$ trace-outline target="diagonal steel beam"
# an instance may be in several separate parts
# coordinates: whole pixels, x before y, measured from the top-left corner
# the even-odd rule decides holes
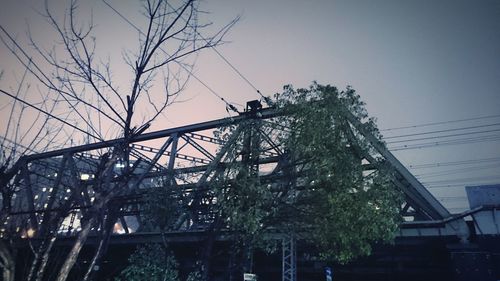
[[[200,152],[206,157],[211,160],[215,159],[214,158],[214,156],[195,141],[189,137],[182,135],[181,137],[188,143],[193,147]]]
[[[408,182],[408,185],[401,185],[402,191],[410,197],[423,209],[434,219],[443,219],[451,216],[447,209],[424,187],[388,149],[366,129],[364,124],[355,117],[347,108],[343,108],[342,112],[347,119],[370,143],[387,161],[399,174],[402,178]]]

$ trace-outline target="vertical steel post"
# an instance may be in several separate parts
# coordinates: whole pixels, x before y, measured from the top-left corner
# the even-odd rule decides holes
[[[294,235],[290,234],[291,235],[284,235],[282,242],[282,281],[297,281],[297,270],[296,265],[297,267],[296,256],[296,241]]]

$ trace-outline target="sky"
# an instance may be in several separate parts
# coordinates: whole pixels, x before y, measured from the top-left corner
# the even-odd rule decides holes
[[[313,81],[343,88],[350,84],[359,93],[370,115],[377,118],[379,127],[393,152],[453,213],[467,208],[464,185],[500,183],[500,2],[491,0],[422,0],[418,1],[402,0],[320,0],[300,1],[296,0],[250,1],[205,0],[200,4],[202,9],[211,12],[202,16],[204,20],[213,22],[207,33],[221,27],[237,16],[242,17],[225,38],[226,43],[216,49],[258,89],[267,96],[281,91],[283,85],[292,84],[295,88],[306,87]],[[166,114],[153,125],[152,130],[162,129],[229,116],[225,104],[196,79],[191,79],[186,89],[179,98],[180,102],[168,108]],[[218,94],[238,107],[260,96],[212,50],[208,49],[197,55],[194,74]],[[113,62],[120,60],[124,49],[134,49],[137,45],[137,32],[100,0],[82,2],[82,14],[93,12],[99,51],[103,56],[110,56]],[[0,24],[22,42],[25,35],[27,22],[31,27],[35,38],[48,47],[54,39],[35,10],[40,8],[40,1],[28,0],[0,0]],[[0,82],[0,88],[12,90],[22,76],[22,69],[5,47],[0,46],[0,71],[4,72]],[[135,1],[108,0],[109,4],[135,22],[140,22]],[[122,67],[114,71],[118,81],[126,76]],[[61,0],[49,1],[56,11],[63,6]],[[0,95],[0,106],[12,101],[8,98]],[[405,129],[390,129],[410,126]]]

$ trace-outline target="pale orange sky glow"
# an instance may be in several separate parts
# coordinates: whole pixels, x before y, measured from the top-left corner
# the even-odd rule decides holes
[[[242,17],[225,38],[226,43],[216,49],[267,97],[281,91],[283,85],[290,84],[297,88],[309,86],[312,81],[344,88],[351,84],[366,103],[369,114],[377,118],[380,129],[444,122],[440,124],[382,131],[394,153],[406,166],[478,160],[477,166],[452,166],[438,170],[416,169],[412,170],[449,208],[464,208],[466,202],[462,186],[469,185],[500,182],[500,2],[491,0],[471,1],[462,0],[416,1],[385,0],[379,1],[322,0],[300,1],[296,0],[250,1],[207,0],[200,3],[200,9],[211,12],[202,16],[201,20],[214,22],[207,30],[207,34],[223,26],[238,15]],[[82,1],[80,18],[88,20],[91,10],[96,28],[97,52],[103,59],[110,58],[113,68],[113,78],[122,90],[130,87],[130,69],[121,61],[124,50],[137,50],[137,32],[101,0]],[[157,119],[150,130],[157,130],[229,116],[225,104],[195,79],[191,78],[185,90],[178,98],[178,102],[167,109],[164,115]],[[212,49],[207,49],[191,59],[197,62],[193,73],[217,93],[240,109],[247,101],[260,98],[253,88],[240,77]],[[55,40],[49,28],[35,11],[41,7],[42,1],[20,0],[1,0],[0,25],[28,48],[26,38],[27,22],[31,26],[34,38],[49,48]],[[0,43],[0,89],[14,93],[24,70],[4,45]],[[107,0],[109,4],[136,24],[140,24],[137,1]],[[0,94],[0,113],[2,120],[7,120],[12,99]],[[36,84],[32,82],[27,95],[31,103],[41,100]],[[49,0],[55,11],[61,11],[63,0]],[[28,109],[23,116],[24,123],[36,117],[34,111]],[[105,121],[102,126],[108,138],[116,137],[117,128],[107,131]],[[0,136],[12,138],[13,134],[5,134],[5,121],[0,126]],[[440,135],[455,135],[438,139],[432,132],[454,130]],[[137,108],[137,122],[149,113]],[[62,108],[57,112],[63,115],[68,112],[68,108]],[[456,141],[455,145],[440,145],[447,141]],[[81,120],[73,117],[74,124],[81,124]],[[162,91],[161,85],[156,84],[154,90]],[[411,146],[415,149],[404,149],[405,145]]]

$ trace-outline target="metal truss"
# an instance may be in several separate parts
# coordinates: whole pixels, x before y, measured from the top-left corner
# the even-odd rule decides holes
[[[282,281],[297,281],[297,261],[296,240],[294,234],[290,235],[285,235],[282,240]]]
[[[212,181],[225,172],[232,163],[241,163],[248,168],[248,173],[257,177],[271,188],[278,190],[294,180],[280,168],[288,161],[285,151],[275,136],[281,128],[272,122],[281,115],[275,108],[262,108],[257,101],[249,102],[247,111],[236,117],[226,118],[138,135],[128,139],[118,139],[72,147],[22,157],[12,169],[3,174],[0,180],[0,188],[11,191],[3,194],[0,219],[0,236],[42,237],[55,232],[61,236],[71,236],[80,231],[85,217],[90,214],[100,218],[98,224],[90,230],[97,234],[102,232],[105,225],[111,225],[115,234],[139,233],[147,228],[147,222],[142,221],[140,216],[145,193],[152,187],[169,186],[188,206],[180,213],[173,230],[186,232],[206,229],[215,219],[211,206],[215,204],[211,188]],[[365,129],[365,125],[345,109],[345,115],[350,124],[352,143],[356,148],[355,135],[364,137],[371,145],[374,154],[363,154],[367,169],[377,169],[382,165],[392,167],[394,184],[406,195],[406,202],[403,208],[404,215],[414,221],[429,221],[446,219],[451,215],[405,167],[401,164],[387,148]],[[295,280],[295,239],[283,239],[283,261],[284,271],[283,280]],[[467,229],[463,220],[452,220],[456,235],[466,235]],[[103,223],[113,217],[115,224]],[[53,225],[62,225],[56,229]]]

